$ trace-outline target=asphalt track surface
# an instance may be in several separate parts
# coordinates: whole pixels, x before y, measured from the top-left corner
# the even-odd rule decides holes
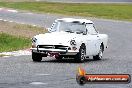
[[[75,79],[76,77],[77,68],[81,65],[87,72],[87,73],[94,74],[130,74],[132,77],[132,23],[130,22],[118,21],[101,19],[93,18],[88,18],[86,19],[91,19],[95,24],[100,33],[105,33],[109,35],[109,44],[108,42],[109,47],[104,53],[103,59],[98,61],[93,61],[91,57],[88,59],[83,63],[75,63],[74,60],[70,59],[66,59],[61,61],[58,61],[53,58],[43,58],[43,61],[39,63],[34,63],[32,60],[30,55],[26,56],[6,57],[0,57],[0,88],[82,88],[83,87],[81,86],[77,84]],[[59,18],[66,17],[68,16],[64,16],[45,14],[38,14],[26,13],[16,12],[0,11],[0,19],[1,19],[23,23],[36,25],[46,27],[50,27],[50,26],[54,20],[54,19]],[[88,84],[84,85],[83,88],[132,88],[132,83],[128,83],[130,84]],[[75,17],[78,18],[84,18],[82,17]]]
[[[41,1],[54,2],[59,2],[72,3],[122,3],[123,1],[123,3],[127,2],[125,3],[132,2],[132,0],[35,0],[37,1]]]

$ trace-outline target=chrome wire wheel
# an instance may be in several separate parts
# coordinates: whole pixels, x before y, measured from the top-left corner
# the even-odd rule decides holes
[[[103,55],[102,47],[99,52],[99,58],[101,59]]]
[[[84,62],[84,61],[86,58],[86,49],[85,45],[82,45],[79,50],[79,51],[75,56],[75,61],[78,62]]]
[[[100,49],[98,55],[94,56],[93,57],[94,60],[101,60],[103,56],[103,46],[101,44]]]
[[[81,49],[81,56],[80,54],[81,58],[81,61],[84,61],[86,57],[85,58],[86,55],[84,54],[86,54],[84,49]]]

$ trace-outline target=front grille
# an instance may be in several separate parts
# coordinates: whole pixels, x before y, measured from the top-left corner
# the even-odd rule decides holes
[[[52,49],[59,49],[66,50],[70,50],[70,47],[61,45],[40,45],[36,46],[39,48]]]

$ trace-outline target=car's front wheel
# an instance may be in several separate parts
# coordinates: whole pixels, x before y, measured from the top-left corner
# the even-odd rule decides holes
[[[78,62],[84,62],[84,61],[86,58],[86,49],[85,45],[82,45],[79,50],[79,54],[78,52],[76,56],[75,55],[75,60]]]
[[[42,59],[42,55],[39,53],[32,52],[32,60],[35,62],[40,62]]]
[[[94,56],[93,57],[94,60],[101,60],[103,55],[103,46],[101,44],[100,49],[98,55]]]

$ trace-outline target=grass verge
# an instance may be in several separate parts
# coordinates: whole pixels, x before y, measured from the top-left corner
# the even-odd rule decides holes
[[[41,2],[0,2],[0,7],[5,7],[17,9],[30,11],[34,12],[49,13],[54,13],[67,15],[80,16],[85,16],[96,17],[112,19],[125,20],[132,21],[132,4],[90,4],[86,3],[88,4],[78,3],[57,3]]]
[[[0,33],[0,42],[1,40],[0,45],[0,52],[8,51],[12,51],[21,49],[26,48],[31,46],[31,39],[26,38],[22,37],[18,37],[3,33]]]

